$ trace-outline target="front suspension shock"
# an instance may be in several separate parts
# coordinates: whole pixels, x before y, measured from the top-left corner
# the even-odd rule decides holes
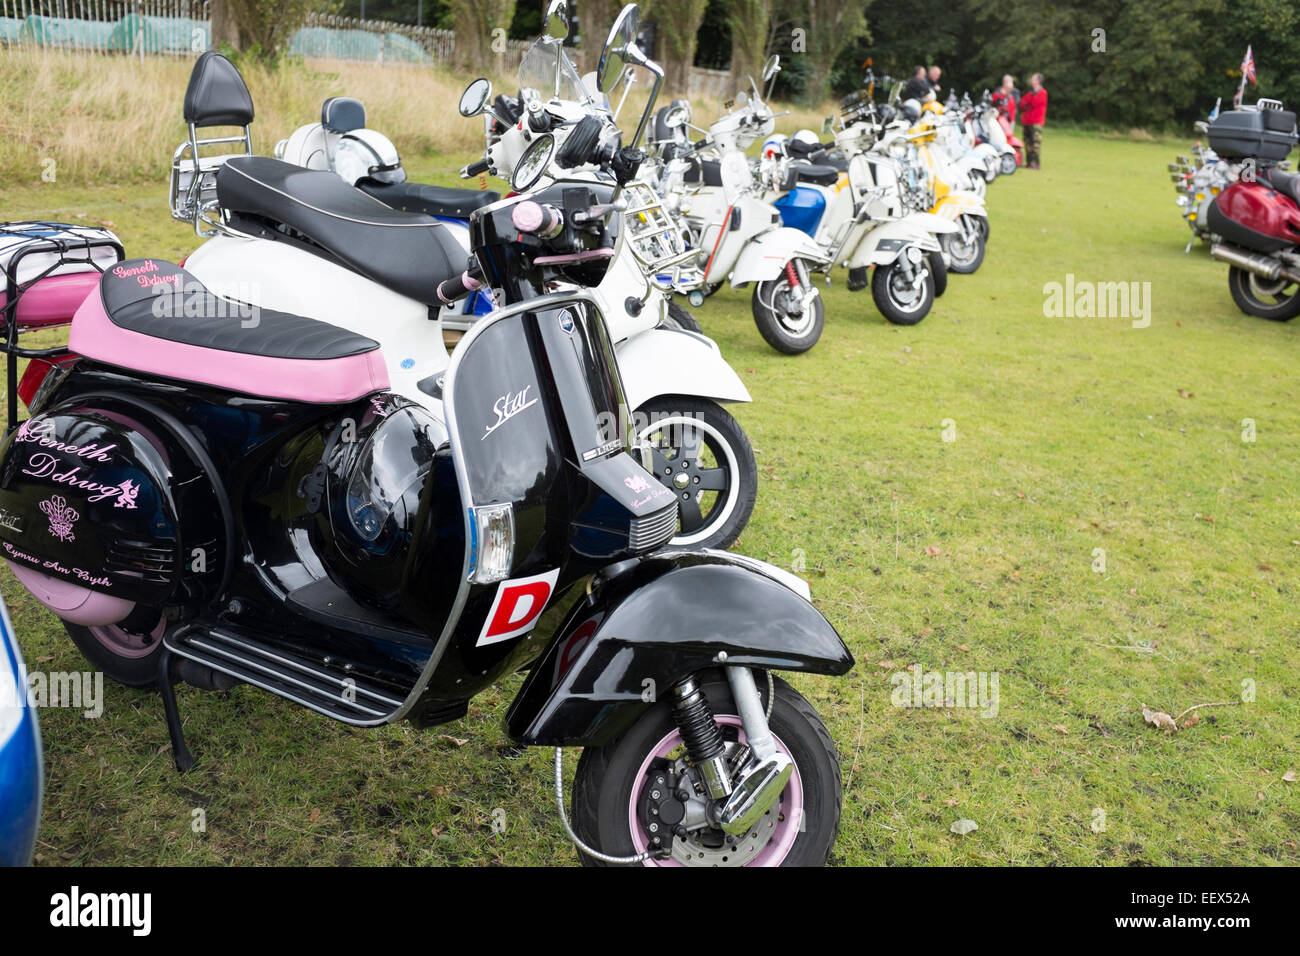
[[[800,277],[796,265],[795,260],[791,260],[785,265],[786,276],[790,289],[792,293],[798,290],[801,286]]]
[[[725,755],[725,741],[704,696],[692,678],[687,678],[673,688],[672,716],[682,737],[691,763],[699,769],[711,797],[716,800],[724,799],[730,794],[732,787],[730,774]]]

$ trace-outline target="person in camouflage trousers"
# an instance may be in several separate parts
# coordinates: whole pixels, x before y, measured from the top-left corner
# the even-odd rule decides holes
[[[1021,96],[1019,107],[1025,151],[1025,163],[1028,168],[1039,169],[1042,137],[1042,128],[1045,123],[1048,95],[1043,85],[1042,73],[1035,73],[1030,78],[1030,89]]]

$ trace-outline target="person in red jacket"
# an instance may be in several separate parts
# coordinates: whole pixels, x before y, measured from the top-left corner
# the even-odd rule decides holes
[[[1015,89],[1013,77],[1009,74],[1003,76],[1001,87],[991,95],[991,100],[993,104],[1009,121],[1013,128],[1016,119],[1019,94]]]
[[[1030,78],[1030,90],[1021,95],[1019,106],[1026,156],[1026,165],[1033,169],[1039,169],[1042,134],[1042,129],[1045,123],[1048,95],[1042,84],[1042,73],[1034,73]]]

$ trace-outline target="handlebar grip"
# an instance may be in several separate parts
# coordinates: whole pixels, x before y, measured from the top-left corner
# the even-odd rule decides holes
[[[439,284],[437,291],[438,298],[444,303],[448,305],[476,290],[482,286],[481,280],[471,275],[467,270],[460,275],[448,279]]]
[[[461,178],[471,178],[487,172],[490,168],[490,163],[488,159],[484,158],[478,162],[468,165],[461,170]]]
[[[550,234],[563,224],[562,215],[552,206],[530,200],[526,200],[516,205],[512,212],[512,223],[521,233]]]

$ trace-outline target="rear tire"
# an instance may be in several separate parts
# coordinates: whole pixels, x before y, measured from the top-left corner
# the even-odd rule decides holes
[[[1292,283],[1284,278],[1271,282],[1233,265],[1229,271],[1228,281],[1230,293],[1236,305],[1247,314],[1275,321],[1288,321],[1300,313],[1300,284]]]
[[[798,827],[792,844],[779,860],[775,851],[767,858],[702,860],[685,852],[687,844],[679,840],[682,857],[701,864],[740,865],[824,866],[838,834],[842,800],[842,781],[838,754],[826,728],[811,705],[786,682],[774,676],[775,700],[768,724],[779,745],[795,762],[802,807],[790,807],[796,781],[793,777],[780,798],[779,810],[768,819],[775,831],[768,841],[777,840],[788,821]],[[611,856],[633,856],[639,851],[633,837],[630,809],[649,777],[640,773],[643,765],[670,735],[678,734],[666,699],[651,706],[627,731],[606,746],[584,748],[574,777],[572,811],[574,830],[586,844]],[[727,681],[714,679],[701,687],[714,715],[725,727],[735,720],[736,709]],[[597,867],[619,865],[601,862],[579,851],[582,864]],[[767,702],[765,681],[758,679],[760,695]],[[744,847],[736,847],[737,856],[744,856]],[[644,865],[663,865],[653,859]],[[644,844],[644,830],[636,838]],[[796,811],[787,818],[783,811]]]
[[[933,251],[928,253],[927,258],[934,283],[934,293],[936,298],[942,296],[946,290],[948,284],[947,269],[943,259],[942,253]]]
[[[158,659],[162,649],[165,620],[159,614],[158,623],[147,633],[136,633],[115,625],[100,627],[88,627],[64,621],[64,626],[73,642],[91,665],[117,683],[136,688],[153,688],[157,686]]]

